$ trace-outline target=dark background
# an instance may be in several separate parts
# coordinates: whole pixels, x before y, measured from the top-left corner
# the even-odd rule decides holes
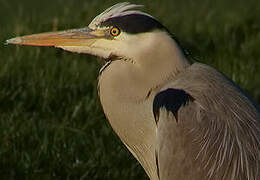
[[[10,45],[4,45],[5,40],[16,36],[47,31],[60,30],[87,26],[95,16],[118,1],[84,0],[47,0],[43,1],[31,0],[0,0],[0,175],[2,179],[86,179],[97,180],[101,179],[120,180],[148,179],[140,166],[115,135],[104,116],[99,102],[96,88],[97,84],[98,71],[102,64],[97,58],[81,54],[74,54],[53,48],[41,47],[25,47]],[[238,84],[259,104],[260,98],[260,0],[238,0],[234,1],[220,0],[216,1],[206,0],[179,0],[151,1],[145,0],[143,1],[129,1],[145,5],[144,11],[150,13],[166,26],[192,54],[195,60],[211,65],[227,75]]]

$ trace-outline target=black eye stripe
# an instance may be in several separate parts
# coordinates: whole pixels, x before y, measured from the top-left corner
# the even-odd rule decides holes
[[[155,29],[167,29],[162,25],[158,22],[158,21],[151,17],[141,14],[129,14],[131,15],[120,16],[111,18],[102,23],[101,26],[115,26],[122,30],[122,31],[133,34],[138,33],[147,32],[151,31]]]

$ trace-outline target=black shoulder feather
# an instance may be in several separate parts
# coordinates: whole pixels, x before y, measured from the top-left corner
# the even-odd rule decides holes
[[[176,119],[177,122],[178,120],[178,119],[177,115],[178,111],[181,106],[184,106],[189,103],[189,102],[194,100],[190,95],[183,90],[179,89],[177,89],[169,88],[156,94],[156,95],[153,102],[153,113],[156,123],[158,122],[159,116],[160,108],[165,108],[167,111],[172,112]]]

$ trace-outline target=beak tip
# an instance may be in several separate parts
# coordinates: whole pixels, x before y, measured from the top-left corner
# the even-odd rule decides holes
[[[14,38],[6,40],[4,44],[6,45],[11,44],[20,44],[22,41],[23,40],[19,37],[15,38]]]
[[[6,40],[4,43],[4,45],[8,45],[10,42],[10,40]]]

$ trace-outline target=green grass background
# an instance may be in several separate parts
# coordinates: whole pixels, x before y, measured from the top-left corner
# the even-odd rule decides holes
[[[97,180],[102,179],[119,180],[148,179],[140,166],[115,135],[104,116],[99,102],[96,88],[98,72],[102,61],[88,55],[74,54],[53,48],[41,47],[23,47],[3,44],[5,40],[16,36],[47,31],[67,29],[87,26],[90,21],[98,14],[118,1],[84,0],[0,0],[0,175],[1,179],[82,179]],[[144,10],[159,19],[180,41],[192,54],[196,60],[213,66],[230,77],[238,84],[259,104],[260,98],[260,0],[238,0],[234,1],[222,0],[167,0],[144,0],[142,1],[129,1],[145,5]]]

